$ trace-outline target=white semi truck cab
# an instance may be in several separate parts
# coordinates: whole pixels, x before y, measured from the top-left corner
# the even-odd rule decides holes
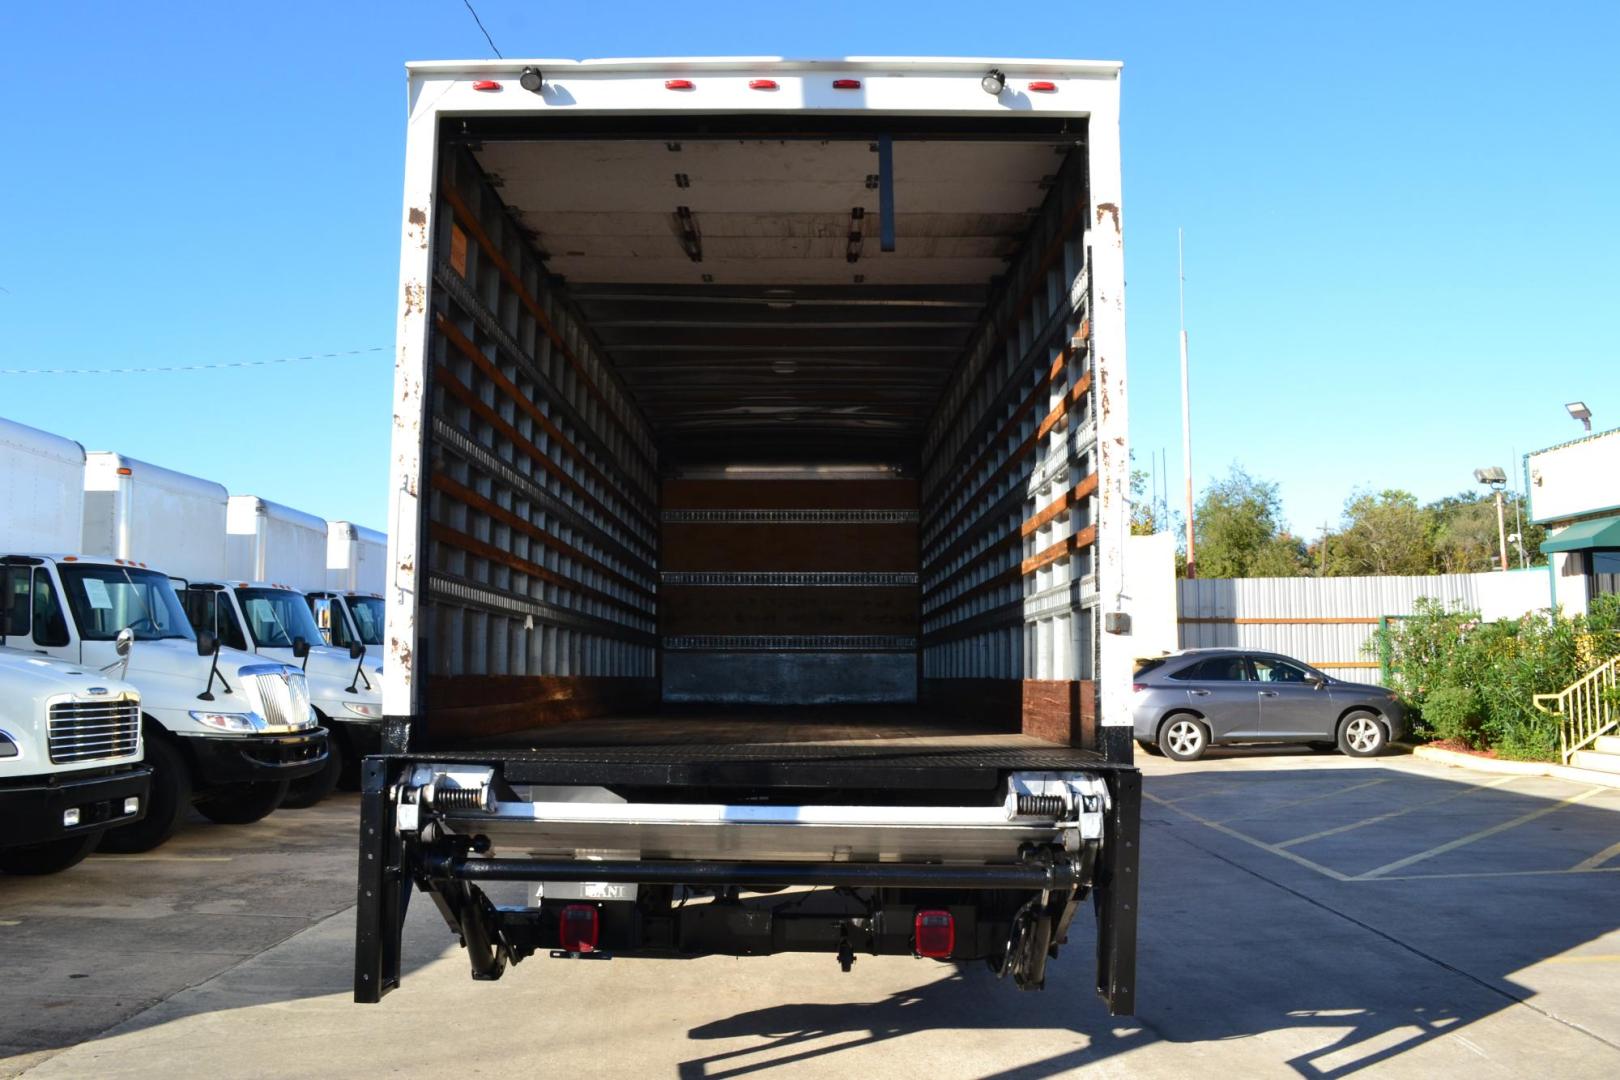
[[[216,823],[248,823],[278,808],[291,782],[325,768],[328,739],[312,711],[306,677],[299,668],[222,646],[214,635],[194,633],[168,575],[134,561],[71,555],[0,553],[0,574],[12,612],[12,646],[120,676],[139,690],[146,759],[152,770],[151,793],[144,820],[105,834],[101,849],[123,852],[145,851],[169,838],[190,803]]]
[[[381,594],[346,591],[319,591],[307,593],[307,600],[322,638],[328,645],[348,651],[357,643],[364,648],[367,660],[380,674],[385,623],[385,600]]]
[[[330,735],[326,769],[295,783],[283,804],[292,807],[309,806],[331,792],[345,777],[356,787],[359,760],[381,749],[381,667],[368,658],[364,646],[351,637],[344,649],[327,644],[304,594],[285,584],[242,581],[192,581],[181,591],[182,602],[194,630],[212,632],[223,645],[284,664],[299,666],[307,679],[311,701],[320,722]]]
[[[0,644],[0,842],[0,874],[44,874],[64,870],[88,856],[108,829],[138,822],[145,810],[151,770],[142,763],[140,696],[134,686],[97,671]],[[13,644],[28,645],[30,611],[0,604],[0,635]]]

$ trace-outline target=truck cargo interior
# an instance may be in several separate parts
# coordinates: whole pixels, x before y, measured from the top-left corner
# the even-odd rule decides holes
[[[562,117],[443,120],[432,214],[411,217],[433,257],[428,312],[422,583],[413,746],[616,747],[656,760],[660,747],[714,744],[763,757],[1096,748],[1093,556],[1097,481],[1089,341],[1088,212],[1084,120],[1061,117],[728,116]]]

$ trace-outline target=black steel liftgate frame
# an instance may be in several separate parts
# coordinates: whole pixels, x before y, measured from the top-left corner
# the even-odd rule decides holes
[[[1046,866],[968,867],[890,864],[761,864],[710,862],[628,862],[623,865],[559,860],[449,859],[419,851],[397,832],[393,784],[415,761],[441,760],[441,755],[369,757],[363,765],[354,998],[359,1003],[375,1003],[400,984],[403,923],[413,885],[420,879],[451,874],[463,880],[625,881],[643,884],[762,885],[1037,890],[1072,885],[1072,871]],[[1092,895],[1096,916],[1096,989],[1114,1016],[1134,1013],[1140,834],[1141,774],[1132,767],[1106,766],[1097,771],[1106,778],[1111,798]]]

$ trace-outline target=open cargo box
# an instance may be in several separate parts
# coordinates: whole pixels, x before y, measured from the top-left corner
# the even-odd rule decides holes
[[[862,790],[864,799],[997,798],[1011,771],[1096,769],[1135,792],[1126,715],[1130,644],[1101,632],[1099,596],[1119,611],[1126,451],[1114,65],[1069,65],[1058,107],[1020,91],[1014,109],[950,79],[891,79],[877,108],[879,65],[770,63],[794,108],[763,105],[734,70],[708,104],[623,111],[615,80],[658,94],[645,62],[584,64],[518,101],[472,90],[468,65],[417,67],[407,187],[385,696],[392,752],[413,761],[499,763],[507,782],[663,793],[705,791],[812,802]],[[1099,985],[1117,1009],[1129,1006],[1129,973],[1117,959],[1099,968]],[[832,70],[865,74],[872,95],[825,99]],[[1134,846],[1134,794],[1114,802],[1126,819]]]

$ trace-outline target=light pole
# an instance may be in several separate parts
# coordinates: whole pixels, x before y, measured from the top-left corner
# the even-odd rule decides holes
[[[1494,495],[1498,520],[1500,569],[1504,572],[1508,570],[1503,493],[1506,483],[1506,473],[1501,467],[1487,467],[1474,470],[1476,481],[1491,488]]]
[[[1566,409],[1572,418],[1581,422],[1586,432],[1590,432],[1592,428],[1591,418],[1592,414],[1583,401],[1566,403]]]

